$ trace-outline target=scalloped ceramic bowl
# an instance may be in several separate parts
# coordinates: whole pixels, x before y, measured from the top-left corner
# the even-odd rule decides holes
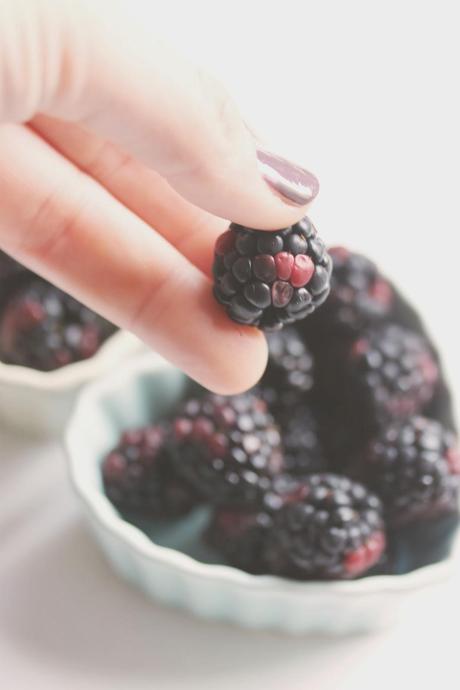
[[[85,360],[70,364],[50,372],[45,372],[26,367],[7,364],[0,362],[0,420],[8,429],[12,428],[24,434],[45,436],[54,435],[63,431],[78,393],[84,384],[107,373],[124,361],[135,354],[145,350],[145,346],[133,335],[125,331],[117,331],[106,340],[95,355]]]
[[[155,355],[147,355],[130,362],[124,371],[88,386],[80,396],[68,426],[65,441],[72,481],[81,505],[96,538],[112,566],[120,575],[152,598],[193,612],[201,617],[231,622],[250,628],[279,630],[295,633],[317,632],[339,634],[370,630],[384,626],[403,613],[410,615],[411,606],[422,606],[429,597],[438,593],[440,586],[450,575],[460,550],[459,538],[453,539],[439,562],[419,568],[403,575],[374,576],[348,582],[296,582],[270,576],[253,576],[218,562],[218,557],[207,552],[198,537],[207,519],[206,509],[199,509],[188,517],[170,524],[155,523],[134,525],[124,520],[104,495],[100,475],[100,464],[105,454],[116,442],[122,429],[143,424],[172,409],[185,390],[186,379],[180,372]]]

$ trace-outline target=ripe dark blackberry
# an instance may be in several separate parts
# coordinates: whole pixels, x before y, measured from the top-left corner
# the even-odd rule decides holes
[[[273,525],[265,537],[263,558],[270,573],[300,579],[339,579],[356,577],[365,573],[379,561],[385,548],[385,541],[381,501],[363,486],[343,476],[331,474],[317,474],[304,478],[302,496],[287,502],[274,514]]]
[[[381,498],[385,508],[387,522],[392,525],[406,523],[425,518],[432,518],[442,514],[457,511],[460,480],[460,455],[455,436],[436,421],[417,416],[401,422],[395,422],[385,427],[371,445],[363,460],[360,469],[360,476]]]
[[[268,335],[269,358],[266,370],[261,380],[261,387],[267,389],[263,397],[271,405],[280,407],[289,407],[295,404],[299,398],[310,392],[314,383],[314,364],[312,355],[300,336],[291,326],[283,330]]]
[[[202,399],[189,399],[173,423],[177,472],[193,485],[203,498],[215,504],[247,504],[255,501],[270,484],[271,477],[281,471],[283,461],[280,444],[280,433],[267,409],[265,402],[251,394],[226,397],[207,393]]]
[[[268,489],[262,493],[258,503],[250,507],[220,507],[215,510],[204,536],[207,543],[224,556],[231,565],[254,574],[262,574],[268,571],[264,560],[263,551],[266,536],[273,523],[273,515],[283,506],[286,501],[293,500],[302,494],[302,481],[285,474],[281,474],[274,477]]]
[[[318,422],[319,436],[331,469],[346,473],[379,431],[392,417],[402,418],[420,413],[432,402],[440,381],[438,364],[428,341],[424,337],[391,323],[364,332],[353,340],[335,340],[325,343],[322,354],[315,357],[315,387],[313,404]]]
[[[49,371],[79,360],[86,359],[95,353],[106,338],[117,329],[113,325],[59,289],[37,278],[20,286],[9,295],[0,316],[0,358],[7,363],[31,367],[43,371]]]
[[[219,508],[215,512],[205,534],[205,539],[208,544],[224,557],[229,564],[240,569],[253,574],[263,574],[266,570],[263,558],[263,547],[265,536],[272,523],[272,518],[269,512],[246,509]]]
[[[435,388],[433,396],[428,402],[420,411],[422,415],[438,421],[452,431],[456,431],[457,425],[455,418],[455,412],[451,392],[449,388],[443,368],[440,356],[421,317],[414,307],[409,303],[399,291],[395,289],[395,302],[391,317],[392,321],[418,334],[426,339],[430,345],[430,349],[439,371],[438,381]]]
[[[0,250],[0,281],[4,281],[23,272],[27,272],[27,269],[14,259],[4,252]],[[2,290],[4,289],[2,285]]]
[[[318,425],[310,405],[299,401],[296,405],[278,413],[275,418],[281,429],[285,472],[297,476],[318,472],[324,472],[326,468],[326,457],[319,439]]]
[[[218,301],[225,306],[230,317],[238,323],[257,326],[264,329],[277,330],[284,325],[304,318],[315,310],[328,296],[332,263],[323,243],[309,219],[306,217],[293,226],[276,232],[257,231],[234,224],[216,242],[213,272],[215,279],[214,293]]]
[[[355,340],[351,348],[346,365],[350,389],[355,396],[356,404],[364,411],[366,409],[396,416],[408,416],[417,412],[431,399],[438,379],[438,368],[428,343],[424,338],[406,329],[391,324],[385,327],[368,332]]]
[[[192,489],[175,474],[167,443],[168,435],[166,426],[157,425],[126,431],[122,436],[119,443],[105,458],[102,467],[102,472],[104,487],[107,496],[118,509],[134,514],[152,517],[173,517],[185,514],[195,505],[197,499]]]
[[[366,257],[360,254],[352,252],[343,247],[334,247],[329,250],[334,266],[331,278],[331,292],[323,318],[325,324],[331,329],[338,328],[345,331],[358,332],[368,325],[385,318],[390,314],[394,301],[394,291],[389,282],[380,274],[376,265]]]

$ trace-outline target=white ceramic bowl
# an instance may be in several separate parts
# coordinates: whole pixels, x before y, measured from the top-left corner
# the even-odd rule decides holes
[[[116,442],[122,429],[143,425],[173,407],[182,394],[186,381],[182,374],[157,356],[149,355],[132,360],[124,370],[91,385],[81,394],[69,423],[65,438],[72,482],[92,530],[109,561],[121,576],[144,591],[149,597],[186,609],[206,618],[233,622],[246,627],[261,629],[269,628],[296,633],[314,632],[331,633],[347,633],[374,629],[389,623],[404,610],[410,616],[410,606],[422,606],[429,595],[436,595],[440,585],[449,577],[460,551],[460,540],[456,537],[449,557],[441,562],[420,568],[404,575],[376,576],[348,582],[296,582],[270,576],[254,576],[225,565],[202,562],[187,554],[187,540],[203,519],[200,513],[189,521],[185,518],[171,529],[159,526],[151,535],[157,544],[141,529],[123,520],[104,494],[101,487],[100,464],[105,454]],[[170,548],[172,544],[185,549]]]
[[[145,346],[133,335],[125,331],[117,331],[105,341],[96,354],[90,358],[63,367],[50,372],[43,372],[26,367],[7,364],[0,362],[0,421],[9,429],[13,428],[23,434],[48,436],[62,432],[78,393],[87,382],[111,371],[129,357],[144,350]]]

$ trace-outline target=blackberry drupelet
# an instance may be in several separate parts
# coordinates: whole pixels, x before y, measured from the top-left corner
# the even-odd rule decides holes
[[[269,357],[267,367],[259,385],[266,391],[263,396],[269,405],[280,408],[290,407],[296,404],[299,398],[304,398],[306,394],[310,392],[314,384],[314,363],[312,355],[300,336],[291,326],[281,331],[268,334]]]
[[[175,474],[168,446],[168,434],[166,426],[156,425],[143,428],[126,431],[115,448],[107,454],[102,466],[102,473],[105,492],[113,504],[120,510],[139,515],[162,518],[179,516],[188,512],[195,504],[197,499],[193,490]]]
[[[384,428],[371,445],[360,466],[359,475],[382,499],[388,524],[397,525],[457,511],[460,480],[460,454],[454,434],[435,421],[417,415],[402,422],[395,422]]]
[[[0,316],[0,358],[7,363],[31,367],[43,371],[49,371],[79,360],[85,359],[93,355],[108,336],[116,330],[116,327],[62,291],[38,278],[20,286],[9,295]]]
[[[273,524],[264,541],[263,556],[268,571],[274,574],[300,579],[340,579],[356,577],[371,569],[380,559],[386,545],[380,500],[363,486],[343,476],[326,474],[311,475],[304,479],[302,496],[287,502],[273,515]]]
[[[257,326],[269,330],[278,330],[284,325],[304,318],[325,301],[329,293],[329,285],[332,263],[323,243],[309,219],[305,217],[294,226],[275,232],[258,231],[234,224],[216,242],[213,271],[215,279],[214,293],[218,301],[225,306],[230,317],[238,323]]]
[[[203,498],[215,504],[235,504],[244,505],[255,501],[270,484],[271,478],[281,471],[283,463],[280,441],[280,433],[264,401],[249,393],[241,395],[227,397],[209,394],[199,399],[189,399],[173,423],[173,431],[177,472],[193,485]]]
[[[417,412],[431,399],[438,380],[438,367],[428,343],[424,338],[406,329],[392,324],[385,327],[368,332],[355,340],[350,350],[346,365],[349,389],[353,394],[357,410],[369,410],[400,417],[408,416]]]

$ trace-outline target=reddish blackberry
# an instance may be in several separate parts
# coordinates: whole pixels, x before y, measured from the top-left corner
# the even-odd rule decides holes
[[[311,391],[314,381],[314,364],[312,355],[300,336],[291,326],[281,331],[268,334],[269,358],[267,368],[261,381],[261,385],[274,391],[272,395],[273,403],[286,407],[295,402],[301,396]]]
[[[371,445],[360,468],[360,475],[381,498],[385,508],[388,524],[400,524],[457,511],[460,480],[460,455],[455,436],[436,421],[418,416],[401,422],[395,422],[383,428],[379,435]]]
[[[300,579],[326,579],[349,578],[364,574],[379,561],[385,547],[385,540],[380,499],[361,485],[343,476],[328,474],[316,474],[305,478],[303,484],[303,495],[285,503],[273,516],[273,525],[264,539],[263,558],[270,573]]]
[[[105,339],[116,330],[113,325],[57,288],[37,278],[19,287],[8,297],[0,317],[0,358],[6,363],[26,366],[45,371],[49,371],[93,355]]]
[[[283,462],[280,445],[280,433],[267,409],[265,402],[251,394],[227,397],[209,394],[202,398],[188,400],[173,424],[177,472],[193,485],[205,499],[217,504],[247,504],[257,499],[270,484],[270,478],[281,470]]]
[[[104,487],[107,496],[118,509],[130,513],[154,517],[172,517],[184,514],[190,510],[196,502],[196,497],[192,489],[175,474],[167,443],[167,429],[163,426],[157,425],[128,431],[123,434],[118,444],[105,458],[102,467],[102,472]]]
[[[424,338],[406,329],[391,324],[381,329],[377,329],[356,339],[351,348],[347,364],[350,389],[355,396],[355,400],[362,410],[369,409],[398,416],[407,416],[415,413],[432,398],[438,378],[438,368],[428,343]]]
[[[323,243],[309,219],[305,217],[294,226],[275,232],[258,231],[232,224],[229,230],[218,238],[215,249],[214,271],[215,281],[214,293],[218,301],[225,306],[230,317],[238,323],[258,326],[263,329],[278,330],[284,325],[304,318],[324,302],[328,295],[332,263]]]

